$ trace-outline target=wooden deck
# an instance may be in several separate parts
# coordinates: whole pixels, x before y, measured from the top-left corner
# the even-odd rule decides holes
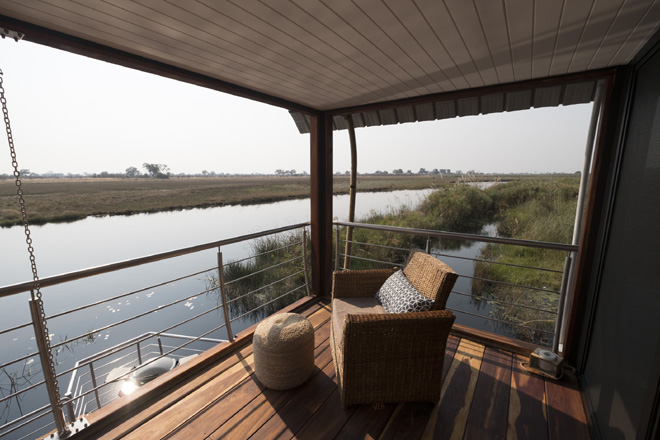
[[[451,336],[448,342],[444,367],[444,382],[441,400],[438,404],[422,403],[390,404],[379,407],[364,405],[343,410],[339,397],[329,344],[330,308],[326,301],[309,307],[301,313],[309,318],[315,328],[316,344],[315,355],[316,371],[303,386],[287,391],[276,391],[264,388],[253,374],[252,344],[248,344],[212,363],[200,373],[183,381],[164,395],[108,424],[101,421],[104,409],[87,417],[93,426],[81,432],[81,437],[150,439],[165,438],[200,439],[262,439],[266,438],[337,439],[463,439],[577,439],[590,438],[579,392],[571,376],[557,382],[526,373],[520,367],[521,356],[482,345],[463,338]]]

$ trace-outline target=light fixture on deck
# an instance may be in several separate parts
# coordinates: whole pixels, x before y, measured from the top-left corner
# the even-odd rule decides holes
[[[4,40],[7,36],[17,42],[22,39],[26,35],[22,33],[4,28],[0,28],[0,37],[1,35]]]

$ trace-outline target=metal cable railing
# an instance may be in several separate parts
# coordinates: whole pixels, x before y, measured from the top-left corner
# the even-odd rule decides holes
[[[533,342],[548,345],[557,343],[556,333],[562,319],[561,306],[566,294],[567,287],[565,282],[570,265],[564,263],[564,271],[553,267],[539,267],[458,254],[433,249],[431,239],[449,239],[472,243],[476,242],[504,246],[516,246],[553,252],[568,253],[567,259],[577,250],[577,246],[557,243],[552,243],[479,235],[377,225],[342,222],[335,222],[335,268],[338,269],[342,259],[347,259],[366,265],[402,266],[405,260],[401,256],[409,253],[411,248],[398,245],[371,243],[361,240],[351,240],[351,254],[347,255],[341,252],[347,240],[342,240],[340,227],[350,227],[417,237],[424,237],[426,242],[426,252],[443,259],[446,263],[449,259],[472,263],[486,266],[493,265],[520,271],[547,273],[546,277],[558,277],[551,282],[558,288],[542,285],[526,284],[520,281],[489,278],[480,274],[475,274],[473,269],[469,272],[459,272],[459,280],[468,285],[469,293],[460,290],[457,282],[450,296],[455,298],[462,297],[488,305],[486,312],[457,308],[448,304],[447,308],[457,313],[491,323],[499,328],[507,335],[522,339],[533,338]],[[388,255],[396,260],[384,259],[378,255]],[[501,292],[512,292],[510,298]],[[481,292],[472,291],[475,285]],[[550,324],[554,325],[555,331],[549,329]],[[521,317],[531,316],[526,320]]]
[[[60,397],[58,406],[45,405],[28,409],[31,404],[22,403],[22,414],[8,414],[5,423],[0,426],[0,439],[9,436],[40,436],[53,422],[42,423],[48,416],[67,408],[69,422],[84,411],[97,408],[115,399],[113,383],[123,382],[130,372],[114,377],[114,382],[104,383],[111,369],[133,362],[143,366],[165,356],[180,358],[187,352],[200,351],[199,344],[224,340],[208,337],[225,328],[230,341],[234,338],[230,325],[255,313],[272,313],[266,308],[300,297],[304,287],[308,288],[307,239],[305,229],[309,222],[289,226],[139,258],[41,279],[41,288],[84,279],[217,248],[219,256],[218,264],[213,267],[194,271],[106,297],[50,314],[46,319],[57,322],[63,328],[91,310],[119,309],[114,302],[135,304],[134,298],[164,298],[165,302],[106,324],[102,322],[89,330],[75,332],[72,338],[64,334],[60,336],[61,341],[51,345],[51,350],[58,359],[59,370],[53,377],[70,382],[67,393]],[[159,313],[173,313],[177,306],[183,305],[192,310],[197,299],[204,298],[203,310],[167,326],[159,331],[150,331],[145,335],[127,340],[73,363],[77,348],[102,342],[112,333],[124,334]],[[40,388],[46,384],[41,369],[34,369],[31,359],[39,356],[39,351],[17,356],[11,360],[1,359],[0,370],[8,369],[8,374],[30,365],[27,383],[13,384],[10,392],[1,394],[0,405],[10,405],[41,394]],[[302,238],[284,240],[265,238],[269,248],[238,260],[222,264],[221,247],[284,233],[290,235],[301,230]],[[33,323],[19,323],[0,330],[0,342],[8,339],[13,345],[19,340],[29,339],[30,335],[25,333]],[[176,328],[187,329],[196,333],[181,344],[162,345],[159,338],[171,336],[168,332]],[[225,289],[234,289],[252,278],[264,281],[261,289],[250,289],[247,294],[226,294]],[[32,288],[32,282],[0,287],[0,298],[27,292]],[[223,271],[245,264],[250,273],[223,284]],[[259,302],[255,307],[242,303],[241,298],[258,295]],[[198,282],[205,282],[206,288],[190,290]],[[46,302],[60,293],[48,292],[44,297]],[[112,291],[112,283],[101,285],[102,290]],[[291,288],[295,280],[303,280],[304,284]],[[217,295],[216,304],[210,304],[211,295]],[[148,340],[152,338],[159,339],[158,347]],[[225,314],[225,319],[210,318],[218,314]],[[230,302],[235,313],[231,317],[228,310]],[[213,272],[220,275],[216,280]],[[214,325],[205,324],[216,320]],[[254,265],[249,261],[260,261]]]

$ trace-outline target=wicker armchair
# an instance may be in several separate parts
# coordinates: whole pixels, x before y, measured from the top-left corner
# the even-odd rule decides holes
[[[421,293],[435,300],[433,310],[413,313],[387,313],[375,298],[376,292],[395,270],[336,271],[333,275],[333,301],[331,347],[343,405],[417,401],[437,402],[440,396],[443,364],[447,338],[455,318],[453,313],[444,309],[449,293],[458,276],[450,267],[429,255],[417,252],[404,270],[404,274]]]

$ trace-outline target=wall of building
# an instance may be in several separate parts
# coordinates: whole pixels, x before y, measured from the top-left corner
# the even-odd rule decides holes
[[[630,108],[622,122],[622,138],[609,169],[611,197],[601,217],[603,233],[597,264],[599,268],[591,283],[591,296],[585,323],[582,353],[578,365],[585,397],[592,412],[592,419],[595,430],[603,439],[624,439],[645,438],[651,434],[658,419],[658,386],[660,379],[660,215],[660,44],[656,43],[646,50],[644,56],[637,59],[633,65],[629,100]]]

